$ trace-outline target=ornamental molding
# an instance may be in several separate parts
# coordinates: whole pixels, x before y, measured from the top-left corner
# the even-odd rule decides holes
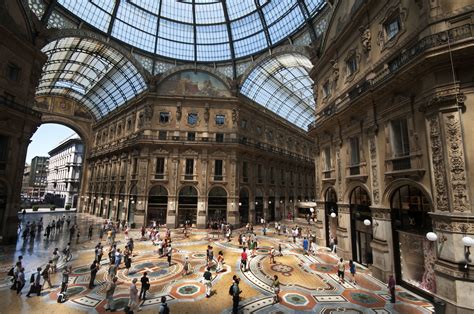
[[[376,141],[376,136],[374,135],[369,137],[369,145],[370,165],[370,169],[371,187],[373,204],[379,204],[380,202],[380,192],[378,178],[377,160]]]
[[[431,144],[431,154],[433,181],[435,186],[434,193],[434,198],[435,200],[434,205],[436,210],[444,211],[448,211],[449,202],[448,198],[446,178],[444,156],[443,145],[440,130],[439,118],[437,114],[428,119],[429,133],[430,140]]]
[[[391,212],[389,208],[371,207],[370,207],[372,215],[373,220],[374,219],[386,221],[391,221]]]

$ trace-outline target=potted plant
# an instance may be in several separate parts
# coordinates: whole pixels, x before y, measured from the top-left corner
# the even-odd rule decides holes
[[[55,211],[56,207],[57,206],[52,205],[50,208],[50,211]]]
[[[71,208],[71,204],[70,206],[69,204],[65,206],[65,210],[70,210]]]
[[[33,207],[32,205],[32,210],[35,212],[37,212],[39,208],[39,206],[35,205]]]

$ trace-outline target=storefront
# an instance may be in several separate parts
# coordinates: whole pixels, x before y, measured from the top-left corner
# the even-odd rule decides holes
[[[325,195],[325,212],[326,218],[325,220],[326,224],[325,228],[326,232],[326,245],[330,247],[331,239],[334,239],[337,243],[337,237],[336,233],[337,229],[337,221],[338,223],[337,217],[338,213],[337,196],[335,189],[331,187],[326,190]]]
[[[352,190],[350,197],[351,230],[352,248],[352,256],[353,260],[361,264],[366,265],[372,264],[372,249],[370,245],[373,237],[372,228],[372,222],[370,206],[371,204],[370,198],[366,190],[359,186]]]
[[[221,222],[225,222],[227,217],[227,192],[221,187],[214,187],[209,191],[208,200],[208,212],[207,216],[208,218],[208,222],[215,222],[219,223]]]
[[[398,188],[393,194],[391,200],[392,223],[395,267],[397,283],[409,289],[414,289],[418,292],[423,291],[427,293],[436,293],[434,269],[434,265],[436,258],[435,248],[432,242],[428,241],[425,236],[426,233],[432,230],[432,222],[429,213],[432,209],[429,200],[419,188],[409,185],[405,185]]]
[[[184,226],[188,220],[192,226],[197,224],[197,211],[198,197],[198,193],[195,187],[191,186],[186,186],[181,189],[179,193],[178,208],[178,226]]]
[[[247,189],[243,187],[240,191],[239,196],[239,220],[241,224],[247,224],[249,221],[249,194]]]
[[[167,209],[168,203],[168,192],[166,188],[160,185],[157,185],[152,188],[149,193],[148,197],[147,220],[147,225],[153,224],[154,221],[158,225],[162,225],[166,224]]]

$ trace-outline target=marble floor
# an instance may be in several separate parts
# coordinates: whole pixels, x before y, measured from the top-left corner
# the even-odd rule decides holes
[[[206,230],[193,230],[187,239],[180,230],[172,230],[173,264],[169,267],[165,257],[159,258],[156,247],[149,241],[140,240],[139,230],[132,231],[131,235],[135,240],[135,247],[131,270],[127,273],[123,265],[118,272],[118,286],[114,295],[116,308],[123,308],[128,302],[129,286],[133,278],[140,278],[145,270],[149,273],[151,288],[141,307],[142,313],[157,313],[161,297],[166,296],[171,313],[231,313],[232,301],[228,291],[234,274],[241,278],[240,288],[242,292],[239,313],[433,313],[432,303],[397,286],[397,302],[392,305],[386,285],[371,276],[369,271],[358,265],[355,285],[348,281],[341,283],[337,280],[336,267],[337,256],[320,246],[316,255],[304,255],[301,243],[294,244],[292,239],[276,235],[272,227],[265,237],[258,227],[256,231],[259,247],[256,256],[250,259],[250,271],[242,272],[239,268],[240,249],[236,236],[244,230],[234,230],[232,242],[211,238]],[[65,230],[54,233],[47,241],[42,235],[25,241],[20,237],[16,245],[0,247],[0,313],[105,313],[105,284],[107,280],[108,260],[105,253],[96,280],[96,286],[92,289],[88,288],[90,276],[89,266],[94,258],[94,247],[99,241],[98,228],[103,220],[86,214],[55,213],[51,214],[34,213],[25,215],[24,222],[43,218],[45,222],[66,215],[79,226],[81,237],[72,243],[73,257],[69,264],[73,270],[69,280],[68,293],[69,299],[60,305],[56,301],[61,279],[60,271],[52,276],[53,287],[42,291],[40,296],[26,297],[31,273],[38,267],[43,267],[49,259],[55,247],[63,249],[70,238]],[[215,258],[220,250],[224,253],[224,271],[217,274],[213,269],[212,292],[211,298],[206,298],[203,277],[205,263],[207,245],[212,245]],[[11,283],[7,273],[19,255],[23,255],[27,281],[21,296],[10,290]],[[281,282],[280,303],[274,305],[271,279],[277,274]],[[278,244],[282,245],[283,256],[277,256],[275,264],[270,264],[268,254],[271,247],[278,248]],[[182,277],[183,262],[186,256],[190,260],[192,273]],[[117,238],[119,249],[125,246],[124,233],[118,233]],[[87,240],[87,230],[90,224],[94,226],[93,240]],[[59,262],[60,268],[67,264],[62,258]]]

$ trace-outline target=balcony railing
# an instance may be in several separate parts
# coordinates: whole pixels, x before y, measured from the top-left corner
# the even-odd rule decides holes
[[[414,177],[419,178],[423,175],[425,171],[423,167],[422,156],[421,152],[412,152],[407,155],[394,157],[386,159],[385,164],[386,169],[385,175],[390,177],[405,176],[410,176]]]

